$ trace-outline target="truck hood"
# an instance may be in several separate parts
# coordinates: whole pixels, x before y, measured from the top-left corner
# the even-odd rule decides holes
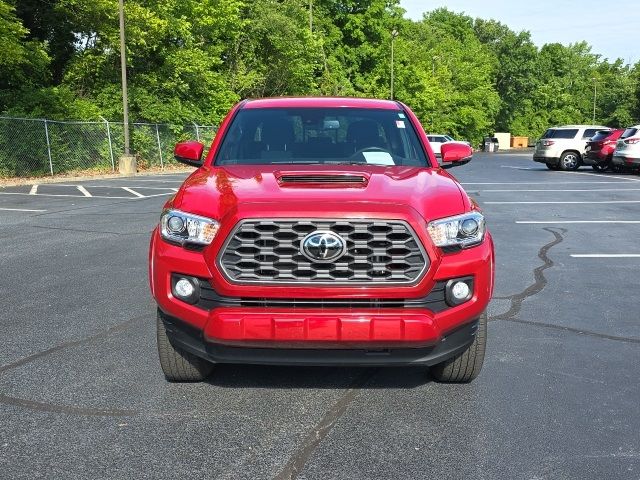
[[[236,212],[239,204],[254,203],[265,203],[278,204],[279,208],[297,211],[316,209],[321,205],[343,206],[346,211],[366,210],[366,205],[379,207],[383,204],[411,207],[427,221],[463,213],[471,208],[469,199],[454,178],[442,169],[436,168],[392,167],[365,165],[321,167],[315,166],[259,165],[211,167],[200,168],[187,178],[173,199],[166,206],[223,221],[225,217]]]

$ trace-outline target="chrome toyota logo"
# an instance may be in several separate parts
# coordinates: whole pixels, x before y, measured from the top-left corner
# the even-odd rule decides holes
[[[314,262],[329,262],[334,261],[341,257],[346,251],[346,244],[343,238],[332,232],[326,230],[321,232],[315,232],[305,237],[301,243],[301,252],[305,257]]]

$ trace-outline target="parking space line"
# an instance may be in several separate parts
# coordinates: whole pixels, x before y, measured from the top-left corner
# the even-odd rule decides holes
[[[483,201],[482,204],[493,205],[506,205],[529,204],[533,205],[538,204],[554,204],[558,205],[575,204],[582,204],[580,205],[589,204],[636,204],[640,203],[640,200],[613,200],[611,201]]]
[[[520,170],[534,170],[545,171],[538,167],[522,167],[512,166],[502,165],[501,168],[506,168]]]
[[[610,175],[606,175],[601,173],[589,173],[585,172],[567,171],[563,171],[561,170],[555,173],[561,173],[573,175],[580,175],[593,176],[601,178],[616,178],[622,180],[630,181],[635,182],[639,182],[640,178],[636,178],[620,177],[618,176],[614,177]]]
[[[620,181],[575,181],[563,182],[552,181],[548,182],[463,182],[462,185],[575,185],[582,185],[587,184],[591,185],[600,184],[620,184]]]
[[[138,197],[139,198],[144,198],[145,196],[134,190],[128,187],[119,187],[126,191]]]
[[[35,184],[31,187],[31,188],[29,192],[30,195],[34,195],[37,194],[38,188],[39,185]]]
[[[550,220],[548,221],[515,221],[516,224],[640,224],[640,220]]]
[[[80,198],[103,199],[124,199],[133,200],[136,198],[128,196],[126,197],[118,196],[95,196],[87,197],[83,195],[58,194],[46,194],[38,193],[37,196],[52,197]],[[0,192],[0,195],[19,195],[28,196],[28,193],[12,192]]]
[[[571,254],[570,256],[574,258],[640,258],[640,254]]]
[[[76,188],[86,197],[92,197],[92,196],[89,191],[87,191],[85,187],[80,185],[76,186]]]
[[[610,188],[606,189],[492,189],[486,189],[480,190],[484,192],[495,193],[518,192],[615,192],[636,191],[640,191],[640,188],[628,188],[624,189],[616,188]]]
[[[45,212],[48,210],[36,209],[30,209],[10,208],[0,208],[0,210],[5,211],[27,212],[34,212],[38,213],[41,212]]]

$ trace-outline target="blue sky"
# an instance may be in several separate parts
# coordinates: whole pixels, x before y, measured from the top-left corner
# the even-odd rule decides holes
[[[531,34],[533,42],[538,46],[554,42],[565,44],[573,43],[584,40],[592,46],[592,52],[610,59],[622,58],[626,62],[635,63],[640,61],[640,2],[628,0],[609,3],[604,1],[586,0],[536,0],[527,2],[512,0],[450,0],[446,1],[401,0],[401,5],[407,12],[408,17],[419,21],[423,13],[440,7],[446,7],[453,12],[463,12],[474,18],[495,19],[507,25],[514,31],[528,30]]]

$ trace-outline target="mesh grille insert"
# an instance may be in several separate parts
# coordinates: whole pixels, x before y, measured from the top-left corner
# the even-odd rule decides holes
[[[307,284],[380,284],[384,285],[413,284],[420,280],[429,265],[429,260],[414,232],[405,222],[396,220],[272,219],[243,221],[234,230],[220,253],[218,261],[228,279],[234,283]],[[346,253],[333,263],[316,263],[301,254],[301,242],[306,236],[316,231],[330,231],[340,236],[346,244]]]

